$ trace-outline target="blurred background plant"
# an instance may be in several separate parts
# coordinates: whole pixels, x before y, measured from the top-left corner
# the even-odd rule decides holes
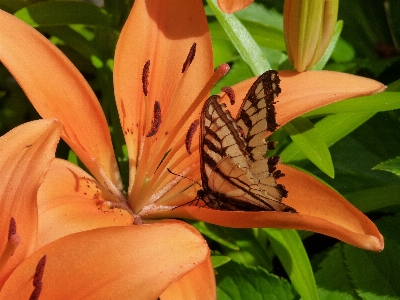
[[[339,71],[376,79],[388,86],[387,92],[369,97],[353,99],[319,109],[304,115],[317,133],[313,138],[321,139],[329,150],[330,158],[316,164],[317,154],[300,147],[289,128],[282,128],[275,133],[272,140],[279,142],[276,151],[284,162],[303,168],[335,188],[376,223],[385,238],[385,250],[380,253],[373,253],[355,248],[319,234],[299,232],[301,240],[280,240],[276,230],[256,229],[252,230],[223,228],[199,222],[193,224],[206,236],[213,251],[213,261],[216,268],[219,299],[296,299],[300,297],[307,299],[392,299],[400,298],[400,263],[397,257],[400,252],[400,179],[399,136],[400,121],[400,97],[400,2],[395,0],[378,1],[368,0],[355,0],[339,2],[338,20],[328,50],[314,68]],[[112,76],[114,49],[121,28],[134,0],[72,1],[0,0],[0,8],[14,14],[43,33],[73,61],[95,90],[106,113],[123,176],[127,174],[126,154],[114,100]],[[224,62],[230,63],[231,70],[211,93],[218,93],[222,86],[230,85],[258,74],[259,69],[293,69],[287,55],[283,30],[283,0],[256,1],[247,8],[232,15],[227,15],[218,10],[215,0],[204,2],[212,37],[215,67]],[[16,82],[4,67],[0,66],[0,135],[20,124],[39,117]],[[79,163],[66,144],[60,144],[57,155]],[[303,135],[310,131],[302,129],[298,134]]]

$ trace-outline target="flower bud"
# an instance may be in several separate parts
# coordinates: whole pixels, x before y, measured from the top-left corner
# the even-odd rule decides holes
[[[285,0],[284,7],[284,30],[286,46],[289,60],[297,71],[301,72],[312,67],[324,54],[328,46],[333,35],[337,18],[339,0]]]

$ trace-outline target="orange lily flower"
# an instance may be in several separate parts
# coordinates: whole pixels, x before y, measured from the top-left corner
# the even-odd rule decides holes
[[[184,190],[190,184],[167,171],[167,167],[178,173],[196,179],[200,177],[198,152],[188,155],[185,148],[185,136],[191,122],[198,117],[201,104],[213,83],[222,75],[217,72],[213,76],[211,44],[203,9],[198,1],[149,1],[137,0],[118,40],[115,58],[114,83],[117,104],[129,154],[130,174],[127,197],[121,192],[122,186],[105,118],[92,90],[74,66],[49,42],[33,29],[5,13],[1,13],[2,39],[0,58],[22,87],[30,100],[43,117],[57,117],[64,126],[63,137],[95,177],[66,161],[55,159],[38,194],[39,208],[39,248],[72,233],[113,226],[125,226],[139,222],[149,223],[158,218],[186,217],[232,227],[273,227],[311,230],[335,237],[358,247],[378,251],[383,248],[383,238],[373,223],[338,194],[309,175],[287,166],[281,166],[286,175],[282,180],[289,191],[289,196],[284,202],[298,210],[298,214],[271,212],[240,212],[220,211],[192,206],[175,207],[194,199],[197,187]],[[282,92],[277,107],[277,121],[282,125],[289,120],[314,108],[351,97],[378,92],[384,89],[383,85],[375,81],[355,76],[331,72],[308,72],[304,75],[291,72],[280,72]],[[183,282],[197,284],[193,279],[208,273],[211,278],[209,264],[201,269],[195,268],[164,292],[172,295],[181,290]],[[181,70],[192,42],[197,42],[198,52],[190,65]],[[250,86],[249,80],[234,87],[239,99]],[[170,221],[158,221],[158,224],[171,224]],[[149,59],[152,66],[143,68]],[[153,121],[151,110],[154,105]]]
[[[73,234],[37,249],[38,218],[37,191],[51,165],[62,130],[61,124],[52,118],[27,123],[17,127],[0,138],[0,166],[2,178],[0,182],[0,200],[2,209],[0,214],[0,299],[44,299],[63,299],[67,290],[71,298],[97,297],[120,298],[130,298],[133,293],[139,299],[156,299],[169,285],[173,293],[180,290],[181,284],[192,290],[182,297],[214,290],[215,283],[198,278],[206,274],[214,275],[209,260],[209,251],[204,240],[198,232],[184,222],[169,222],[140,226],[102,228]],[[92,247],[100,241],[108,241],[99,247]],[[141,245],[141,247],[123,247],[127,244],[132,245]],[[117,249],[118,255],[109,255]],[[196,280],[196,286],[191,286],[192,280]],[[174,239],[169,238],[173,233]]]
[[[31,254],[35,246],[38,223],[37,210],[37,191],[47,171],[54,156],[56,146],[59,140],[62,128],[59,122],[52,120],[40,120],[24,124],[15,128],[0,138],[0,168],[1,172],[0,189],[1,216],[0,221],[0,291],[4,283],[12,272],[25,258]]]
[[[255,0],[218,0],[218,4],[220,8],[220,9],[226,13],[233,13],[246,7],[250,5]]]

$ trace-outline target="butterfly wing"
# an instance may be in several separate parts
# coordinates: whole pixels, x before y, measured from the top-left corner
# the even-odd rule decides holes
[[[278,156],[271,157],[265,160],[264,155],[273,143],[266,143],[265,139],[267,131],[274,132],[278,125],[276,121],[275,105],[275,99],[281,91],[279,84],[280,80],[277,71],[271,70],[264,73],[253,83],[246,96],[238,113],[236,120],[243,132],[246,145],[246,152],[250,154],[248,155],[249,163],[249,170],[258,181],[258,185],[266,194],[271,196],[276,201],[281,201],[282,197],[287,197],[288,192],[283,185],[275,183],[277,178],[284,176],[276,167],[279,160]]]
[[[201,115],[200,151],[201,163],[201,176],[204,191],[200,193],[207,206],[211,208],[227,210],[234,210],[257,211],[268,210],[289,211],[287,206],[280,202],[281,194],[278,189],[274,180],[270,183],[275,185],[274,190],[270,193],[266,193],[264,187],[260,188],[260,181],[250,172],[249,155],[246,151],[248,147],[239,127],[231,116],[229,111],[225,109],[226,105],[218,103],[219,96],[211,96],[204,105]],[[271,184],[267,182],[264,184]]]

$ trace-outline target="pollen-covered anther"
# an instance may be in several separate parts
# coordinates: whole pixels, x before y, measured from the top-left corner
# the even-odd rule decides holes
[[[17,234],[16,229],[16,222],[15,220],[12,216],[10,219],[8,234],[8,239],[6,243],[5,247],[2,253],[0,253],[0,272],[6,264],[7,262],[14,253],[16,249],[19,245],[21,243],[21,239],[19,235]]]
[[[195,132],[196,132],[197,128],[199,124],[199,120],[198,119],[194,121],[193,122],[190,126],[186,135],[185,143],[186,149],[189,155],[191,155],[192,154],[191,149],[192,140]]]
[[[161,107],[159,102],[157,101],[155,101],[154,105],[153,118],[152,120],[150,132],[148,133],[146,137],[150,137],[154,136],[157,132],[160,126],[162,121],[161,112]]]
[[[34,289],[30,297],[30,300],[38,300],[42,290],[42,280],[44,272],[44,270],[46,262],[46,255],[44,255],[39,261],[36,267],[35,273],[33,279],[33,283]]]
[[[150,60],[148,60],[145,64],[143,68],[142,77],[142,86],[144,95],[147,96],[148,94],[148,90],[149,82],[148,78],[149,76]]]
[[[221,88],[221,92],[222,91],[227,95],[230,100],[230,104],[233,105],[234,105],[235,101],[235,94],[234,90],[231,87],[225,86]]]
[[[182,73],[184,73],[188,68],[192,62],[195,56],[197,43],[193,43],[191,47],[187,57],[183,65],[182,69]]]
[[[12,237],[12,236],[16,234],[16,222],[14,218],[12,217],[11,217],[9,225],[8,238],[9,241]]]

